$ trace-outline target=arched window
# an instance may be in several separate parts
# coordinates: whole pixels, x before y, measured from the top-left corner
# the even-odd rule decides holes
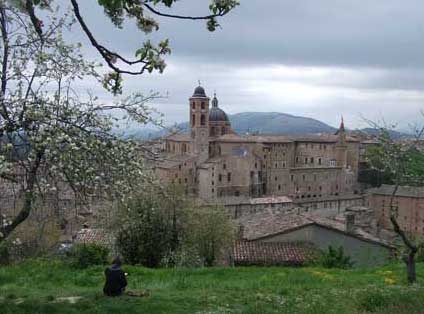
[[[194,128],[195,124],[195,119],[196,121],[195,116],[193,113],[192,118],[192,125]]]
[[[226,133],[225,127],[222,127],[221,135],[225,135]]]
[[[216,128],[212,127],[210,129],[210,134],[211,136],[215,136],[215,129]]]
[[[195,102],[192,102],[192,108],[194,111],[195,107]]]
[[[201,121],[200,121],[202,126],[204,126],[206,123],[206,119],[205,115],[202,114],[201,117]]]
[[[205,108],[205,102],[201,102],[201,109],[204,110]]]

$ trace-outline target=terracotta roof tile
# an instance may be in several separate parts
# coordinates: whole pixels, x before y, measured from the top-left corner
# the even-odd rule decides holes
[[[243,227],[243,238],[247,240],[256,240],[266,238],[275,235],[289,232],[296,229],[305,227],[309,225],[315,225],[343,233],[362,240],[382,245],[388,247],[392,247],[392,245],[386,241],[378,238],[360,228],[355,228],[353,232],[347,232],[345,224],[335,220],[315,215],[307,214],[296,214],[281,212],[272,212],[271,209],[263,212],[239,218],[239,222]]]
[[[79,231],[78,231],[74,240],[74,243],[79,244],[99,244],[106,245],[110,243],[109,238],[106,233],[103,229],[96,229],[84,228]]]
[[[165,139],[173,141],[179,141],[186,142],[191,141],[191,138],[189,134],[179,133],[174,133],[176,134],[172,134],[165,136]]]
[[[292,243],[270,242],[263,242],[240,240],[236,242],[234,249],[234,262],[236,266],[247,266],[251,265],[268,266],[274,265],[299,266],[312,259],[316,252],[316,250],[312,244],[308,243]]]
[[[399,187],[396,193],[396,196],[409,197],[420,198],[424,198],[424,187],[404,186],[399,186]],[[380,187],[369,190],[369,193],[372,194],[390,196],[393,194],[395,186],[393,185],[383,185]]]

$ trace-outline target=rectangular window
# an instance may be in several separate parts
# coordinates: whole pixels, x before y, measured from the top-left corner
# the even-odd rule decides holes
[[[227,175],[227,181],[230,182],[231,182],[231,175],[230,171]]]

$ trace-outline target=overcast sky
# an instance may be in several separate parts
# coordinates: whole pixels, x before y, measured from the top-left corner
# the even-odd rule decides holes
[[[229,114],[248,111],[272,111],[316,118],[334,126],[338,125],[342,114],[349,128],[363,127],[362,115],[373,120],[384,118],[390,122],[397,122],[404,130],[409,123],[417,122],[420,110],[424,109],[424,2],[420,0],[241,0],[241,5],[220,21],[223,28],[213,33],[206,31],[205,22],[162,20],[160,31],[153,36],[153,40],[171,38],[172,55],[166,59],[168,66],[162,75],[146,75],[142,77],[128,77],[125,81],[125,93],[139,91],[143,92],[156,91],[170,96],[153,104],[164,113],[168,124],[188,120],[188,100],[199,79],[210,97],[216,89],[221,107]],[[93,0],[79,1],[84,17],[99,40],[123,54],[131,55],[147,37],[130,23],[122,30],[115,30]],[[194,14],[206,14],[209,0],[182,0],[174,7],[179,13]],[[93,89],[107,102],[113,99],[96,84],[88,83],[84,85]],[[70,35],[76,40],[85,40],[77,31]],[[89,46],[86,51],[88,57],[97,55]]]

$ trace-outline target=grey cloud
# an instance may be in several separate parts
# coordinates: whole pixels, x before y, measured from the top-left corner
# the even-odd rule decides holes
[[[310,65],[392,67],[415,67],[424,65],[424,3],[419,0],[377,0],[362,2],[355,0],[336,1],[332,0],[268,0],[264,1],[242,0],[241,5],[230,14],[221,20],[222,29],[210,34],[206,29],[204,22],[196,22],[161,19],[161,30],[151,37],[156,40],[170,37],[175,56],[196,58],[210,62],[233,63],[276,63]],[[133,24],[129,23],[124,31],[116,31],[104,17],[101,9],[87,2],[81,2],[88,22],[101,40],[127,52],[133,52],[146,37],[137,30]],[[207,13],[208,0],[185,0],[175,7],[178,12],[189,14]]]
[[[157,101],[154,105],[165,113],[169,123],[186,120],[188,99],[199,78],[210,96],[217,89],[223,108],[230,113],[245,111],[277,111],[314,117],[336,126],[342,113],[353,128],[362,124],[361,114],[375,120],[384,115],[388,120],[397,121],[405,126],[416,118],[418,112],[424,105],[424,2],[420,0],[375,0],[369,1],[347,0],[241,0],[241,6],[221,21],[223,29],[212,33],[207,31],[204,23],[161,19],[161,30],[151,37],[155,40],[170,37],[173,50],[172,56],[167,59],[169,66],[163,75],[147,75],[143,77],[126,77],[126,92],[155,90],[163,94],[169,93],[169,98]],[[147,38],[130,23],[121,31],[115,29],[106,19],[100,9],[89,1],[79,1],[86,19],[96,35],[102,42],[129,56]],[[176,9],[179,13],[198,14],[206,11],[209,0],[184,0],[177,4]],[[113,100],[97,84],[88,84],[106,101]],[[67,35],[74,40],[87,42],[79,31]],[[87,57],[97,56],[88,44],[85,49]],[[286,71],[281,71],[280,67],[286,67]]]

